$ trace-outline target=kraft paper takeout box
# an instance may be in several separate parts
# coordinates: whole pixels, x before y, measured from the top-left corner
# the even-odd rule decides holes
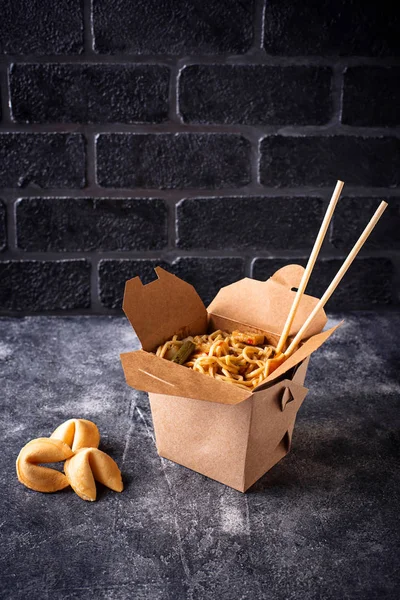
[[[142,350],[120,354],[126,381],[130,386],[149,393],[158,454],[238,490],[244,492],[275,464],[289,452],[296,415],[308,391],[303,385],[310,355],[327,340],[336,327],[321,333],[327,319],[323,309],[318,313],[307,333],[308,338],[298,350],[253,391],[248,391],[154,355],[156,348],[176,334],[182,337],[220,330],[264,333],[270,343],[276,344],[283,327],[304,269],[298,265],[289,265],[279,270],[266,282],[246,278],[221,289],[207,309],[192,286],[159,267],[155,269],[158,279],[144,286],[138,277],[126,281],[123,308],[142,345]],[[290,332],[291,338],[295,335],[319,299],[304,295],[302,299]]]

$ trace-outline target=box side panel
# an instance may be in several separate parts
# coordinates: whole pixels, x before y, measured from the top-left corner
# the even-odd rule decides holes
[[[288,452],[296,415],[306,395],[308,390],[301,385],[289,380],[284,380],[265,390],[253,394],[254,400],[245,468],[245,490],[251,485]],[[288,431],[289,437],[286,449],[279,445]],[[286,389],[291,393],[286,392],[289,401],[284,405],[282,401]]]
[[[150,393],[149,396],[158,452],[162,456],[240,491],[244,491],[244,471],[252,405],[252,398],[234,406],[207,403],[194,399]]]

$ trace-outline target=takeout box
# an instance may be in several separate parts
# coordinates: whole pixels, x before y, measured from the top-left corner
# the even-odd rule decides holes
[[[158,279],[144,286],[138,277],[128,280],[125,287],[123,308],[142,345],[141,350],[120,354],[126,382],[135,389],[148,391],[158,453],[162,456],[240,491],[244,492],[275,464],[289,452],[297,413],[308,391],[304,383],[310,355],[326,341],[337,327],[321,332],[327,320],[324,310],[318,312],[307,333],[308,339],[282,364],[251,392],[247,390],[203,374],[155,355],[156,348],[176,334],[181,337],[207,333],[217,330],[263,333],[269,343],[276,345],[284,325],[305,268],[298,265],[289,265],[280,269],[267,282],[246,278],[222,288],[206,310],[194,287],[159,267],[155,269]],[[315,297],[303,295],[290,332],[291,338],[295,335],[318,301]]]

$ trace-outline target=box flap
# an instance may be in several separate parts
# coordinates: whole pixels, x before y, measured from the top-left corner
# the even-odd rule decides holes
[[[120,356],[126,380],[129,385],[139,390],[174,396],[185,397],[224,404],[237,404],[251,396],[251,392],[237,386],[213,378],[191,369],[156,356],[156,355],[141,350],[121,354]]]
[[[143,349],[151,351],[174,335],[177,334],[183,337],[204,333],[207,328],[207,314],[204,304],[192,286],[160,267],[155,267],[158,279],[144,286],[138,276],[126,282],[123,303],[123,309],[142,345]]]
[[[343,321],[337,325],[310,338],[306,341],[287,359],[261,383],[254,390],[255,392],[262,389],[285,373],[308,357],[316,350],[333,334],[336,329],[342,325]]]
[[[280,269],[269,279],[265,282],[246,278],[222,288],[208,307],[207,312],[211,314],[279,335],[282,331],[288,315],[296,293],[292,288],[298,288],[304,269],[301,265],[289,265]],[[290,331],[290,336],[294,336],[298,331],[317,303],[318,299],[307,295],[303,295]],[[322,308],[316,316],[307,332],[307,337],[321,332],[327,321],[326,313]]]

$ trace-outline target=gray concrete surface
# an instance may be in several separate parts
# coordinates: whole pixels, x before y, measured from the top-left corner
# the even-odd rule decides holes
[[[345,316],[345,325],[312,357],[306,385],[311,389],[298,415],[291,452],[244,495],[157,456],[147,395],[126,386],[118,354],[139,346],[127,320],[116,317],[29,317],[21,319],[0,318],[1,471],[0,476],[0,595],[1,599],[60,600],[84,599],[187,600],[390,599],[397,597],[399,582],[399,536],[397,531],[399,510],[399,336],[400,314],[353,313]],[[52,495],[36,493],[18,483],[14,464],[20,448],[32,438],[49,435],[58,424],[73,416],[95,420],[102,434],[101,447],[120,464],[126,488],[121,495],[99,486],[97,503],[83,502],[70,488]],[[341,316],[335,314],[331,321],[336,323]]]

